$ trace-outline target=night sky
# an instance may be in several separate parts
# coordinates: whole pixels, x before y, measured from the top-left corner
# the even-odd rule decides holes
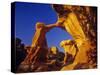
[[[54,23],[57,21],[57,15],[55,11],[53,10],[51,5],[49,4],[32,3],[19,2],[16,2],[15,9],[15,19],[16,33],[16,37],[20,38],[25,45],[31,45],[33,36],[34,36],[35,28],[35,24],[38,22],[42,22],[46,24],[46,25]],[[62,48],[61,49],[59,45],[62,40],[71,39],[73,38],[65,31],[59,28],[53,28],[51,31],[46,34],[47,42],[49,47],[53,46],[57,46],[61,52],[62,51],[64,50]]]

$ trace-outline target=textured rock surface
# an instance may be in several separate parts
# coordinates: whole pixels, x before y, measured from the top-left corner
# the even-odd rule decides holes
[[[59,19],[61,23],[62,20],[63,24],[63,27],[65,27],[65,30],[70,33],[76,43],[77,47],[78,47],[78,51],[73,62],[73,63],[67,65],[62,68],[61,70],[67,70],[78,69],[79,67],[79,69],[83,68],[81,69],[90,68],[96,68],[97,60],[97,54],[96,56],[97,50],[96,44],[97,40],[97,31],[95,30],[97,30],[96,26],[97,28],[97,24],[96,20],[97,21],[96,17],[97,13],[96,14],[97,9],[94,7],[86,7],[74,6],[76,7],[72,6],[60,6],[58,4],[59,10],[60,8],[61,7],[63,8],[60,11],[58,10],[56,5],[55,5],[57,13],[59,14]],[[74,53],[70,51],[75,51],[76,48],[72,48],[74,49],[70,48],[74,46],[72,46],[69,48],[67,47],[70,45],[66,44],[65,43],[64,50],[68,49],[67,50],[69,49],[69,54],[70,53]],[[94,56],[93,57],[93,58],[90,57]],[[78,68],[75,67],[78,66]]]

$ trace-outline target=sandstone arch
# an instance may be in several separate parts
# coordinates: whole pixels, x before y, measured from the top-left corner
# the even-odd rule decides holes
[[[70,42],[66,43],[68,44],[64,43],[65,48],[64,46],[65,51],[67,48],[67,50],[69,49],[69,53],[73,55],[74,59],[71,64],[64,64],[66,65],[62,66],[62,69],[60,70],[69,70],[81,68],[85,69],[86,68],[94,68],[94,65],[96,68],[97,62],[95,61],[93,61],[97,58],[93,59],[92,60],[91,55],[92,54],[88,55],[88,52],[91,52],[93,49],[93,52],[96,51],[96,41],[98,40],[94,39],[96,40],[90,40],[96,38],[96,32],[94,28],[93,30],[93,26],[94,25],[95,25],[96,21],[95,22],[96,18],[95,15],[96,14],[90,13],[94,11],[92,9],[91,11],[89,10],[93,8],[86,7],[82,7],[82,8],[83,10],[80,9],[81,7],[77,6],[79,7],[61,6],[60,7],[56,5],[54,7],[57,12],[57,13],[59,17],[57,23],[49,25],[44,26],[46,25],[43,23],[37,23],[36,27],[36,31],[34,36],[32,42],[31,48],[29,53],[25,59],[21,64],[23,65],[24,64],[28,64],[29,67],[25,69],[27,69],[30,70],[28,69],[34,70],[31,67],[33,66],[34,68],[34,64],[37,62],[46,62],[47,60],[47,55],[46,57],[48,50],[48,46],[46,40],[46,36],[45,38],[46,33],[50,30],[55,27],[59,27],[70,33],[70,34],[74,39],[73,38],[74,42],[73,44],[70,44]],[[94,16],[92,21],[91,17],[89,22],[88,20],[88,17],[85,16],[89,15],[88,16],[92,15]],[[45,71],[46,71],[48,67],[46,64],[46,66],[42,65],[45,67]],[[77,12],[79,11],[83,11],[81,13]],[[78,66],[80,65],[82,66],[77,68],[77,66]],[[62,8],[60,11],[59,8],[62,7]],[[90,24],[93,20],[93,24]],[[69,48],[68,47],[69,44],[71,48]],[[74,10],[76,10],[77,9],[76,13]],[[84,16],[84,12],[86,13]],[[77,15],[78,13],[79,15],[79,16]],[[71,49],[72,52],[70,52]],[[86,23],[84,22],[87,21]],[[86,33],[85,31],[86,29]],[[66,41],[68,41],[67,39]],[[70,41],[72,41],[71,39]],[[28,70],[24,70],[26,71]],[[93,37],[90,37],[91,36]],[[73,52],[74,51],[76,52]]]

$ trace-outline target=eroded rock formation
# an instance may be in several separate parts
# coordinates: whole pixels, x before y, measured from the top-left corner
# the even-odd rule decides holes
[[[75,53],[74,51],[78,50],[76,51],[78,51],[76,55],[75,56],[74,61],[70,64],[65,66],[60,70],[69,70],[76,69],[77,64],[78,65],[82,65],[79,67],[77,67],[77,69],[84,68],[82,69],[89,68],[93,68],[95,67],[92,65],[94,63],[96,68],[96,62],[97,64],[96,58],[97,60],[96,55],[96,26],[97,28],[96,23],[97,25],[96,20],[96,8],[94,7],[86,7],[74,6],[76,7],[72,6],[66,6],[58,5],[54,5],[54,7],[56,11],[57,12],[59,17],[58,21],[63,23],[61,24],[63,25],[58,25],[58,26],[63,28],[65,30],[72,36],[74,41],[76,42],[72,45],[69,43],[64,44],[63,49],[64,47],[64,49],[67,53],[65,57],[65,60],[69,60],[66,58],[68,58],[67,56],[69,52],[72,56],[74,52]],[[94,51],[93,55],[95,55],[94,59],[91,59],[89,58],[93,56],[92,55],[91,52]],[[95,59],[95,62],[91,62],[93,63],[91,64],[88,63],[90,63],[90,59],[92,61]],[[76,47],[72,46],[76,44]],[[90,54],[88,53],[89,51],[90,53]],[[67,39],[66,41],[68,41]],[[70,45],[70,49],[69,47]],[[60,9],[62,10],[59,10]]]
[[[97,66],[97,34],[96,30],[97,25],[96,20],[96,13],[97,9],[94,7],[71,6],[63,5],[53,5],[54,10],[57,12],[58,16],[58,20],[55,24],[47,25],[43,24],[45,23],[38,22],[36,25],[36,30],[34,36],[32,40],[32,45],[26,47],[27,54],[26,58],[22,61],[18,68],[18,72],[32,72],[49,71],[67,70],[79,69],[96,68]],[[58,48],[54,46],[50,48],[49,49],[47,44],[46,37],[46,33],[50,31],[50,30],[55,27],[58,27],[63,29],[70,34],[73,38],[74,39],[65,40],[61,41],[60,46],[64,49],[65,53],[59,52]]]
[[[47,59],[47,51],[48,53],[47,47],[48,49],[47,44],[45,34],[46,33],[44,28],[44,24],[42,23],[37,23],[36,26],[36,31],[33,38],[31,47],[28,53],[28,54],[24,60],[20,65],[19,67],[19,71],[21,71],[22,68],[23,72],[25,69],[26,73],[28,71],[33,71],[31,70],[35,68],[31,67],[33,66],[38,62],[45,62]],[[23,69],[23,65],[24,66],[27,65],[27,67]]]

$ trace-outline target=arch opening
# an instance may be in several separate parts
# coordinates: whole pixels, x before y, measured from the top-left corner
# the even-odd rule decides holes
[[[49,48],[53,46],[56,46],[57,47],[59,51],[64,52],[63,48],[60,47],[60,42],[64,40],[73,39],[71,35],[67,32],[60,28],[54,28],[52,29],[48,32],[46,33],[47,43]]]

